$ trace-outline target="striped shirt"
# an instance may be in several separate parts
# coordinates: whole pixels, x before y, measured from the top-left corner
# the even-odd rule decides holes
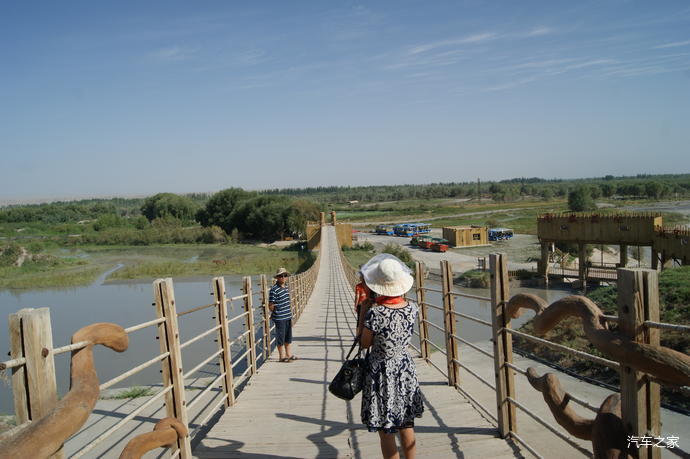
[[[290,300],[289,289],[287,287],[282,287],[276,283],[269,291],[269,303],[274,303],[274,309],[271,316],[272,320],[287,320],[292,318],[292,313],[290,305]]]

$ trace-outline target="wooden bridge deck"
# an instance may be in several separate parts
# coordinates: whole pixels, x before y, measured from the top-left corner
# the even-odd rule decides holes
[[[327,386],[338,370],[352,341],[356,325],[352,310],[353,294],[345,278],[333,227],[326,227],[321,249],[323,254],[317,283],[309,303],[294,330],[293,349],[299,360],[289,363],[279,363],[275,356],[260,369],[237,399],[236,405],[226,411],[194,449],[194,456],[202,458],[265,457],[298,457],[358,458],[381,457],[378,434],[367,432],[360,420],[360,395],[348,403],[328,393]],[[497,437],[497,429],[483,417],[455,390],[448,386],[437,371],[421,360],[415,360],[425,400],[425,415],[415,423],[419,457],[522,457],[520,450],[513,444]]]

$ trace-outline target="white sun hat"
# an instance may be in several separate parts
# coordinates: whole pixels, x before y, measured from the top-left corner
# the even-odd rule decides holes
[[[361,269],[366,285],[375,293],[387,296],[400,296],[407,292],[413,285],[414,279],[409,268],[394,255],[384,253],[372,257]]]

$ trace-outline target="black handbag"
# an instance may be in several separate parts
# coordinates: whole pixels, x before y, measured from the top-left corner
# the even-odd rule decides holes
[[[360,346],[354,358],[350,360],[350,356],[355,348],[359,344],[359,340],[356,339],[349,351],[341,368],[329,385],[328,390],[334,395],[339,398],[346,400],[351,400],[361,391],[363,387],[366,369],[366,355],[363,359],[361,356],[362,348]]]

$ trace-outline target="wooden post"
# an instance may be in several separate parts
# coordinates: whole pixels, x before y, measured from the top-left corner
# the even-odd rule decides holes
[[[459,359],[457,341],[453,335],[456,335],[456,319],[453,313],[454,309],[454,298],[451,294],[453,280],[451,267],[447,260],[441,260],[442,281],[444,320],[444,331],[446,346],[448,377],[448,382],[451,387],[459,383],[459,367],[455,361]]]
[[[428,363],[430,355],[428,339],[429,341],[428,324],[428,311],[425,298],[424,283],[424,279],[425,265],[417,260],[416,265],[415,279],[416,285],[416,296],[419,309],[419,324],[420,346],[421,357],[425,359]]]
[[[266,275],[262,274],[260,277],[260,281],[262,294],[263,318],[263,347],[264,361],[268,360],[271,352],[270,335],[270,311],[268,307],[268,301],[269,297],[268,290],[268,285]]]
[[[217,339],[219,347],[222,352],[219,357],[220,372],[225,374],[223,381],[223,388],[226,396],[225,405],[227,407],[234,405],[235,401],[232,361],[231,347],[229,343],[229,332],[227,320],[228,320],[225,285],[223,277],[213,277],[214,295],[216,302],[216,325],[220,325],[217,335]]]
[[[172,385],[172,389],[166,396],[166,410],[169,417],[174,417],[189,429],[188,417],[186,405],[183,368],[182,363],[178,323],[172,278],[154,280],[154,288],[156,303],[157,317],[167,319],[158,328],[161,352],[169,352],[170,356],[162,362],[163,368],[163,381],[164,389]],[[180,450],[180,456],[185,459],[192,457],[192,453],[189,434],[178,440],[177,443]]]
[[[246,342],[249,350],[248,359],[248,364],[251,366],[250,375],[256,374],[257,367],[256,362],[255,335],[255,331],[253,315],[253,303],[252,292],[251,277],[246,275],[243,279],[244,284],[243,287],[243,292],[246,296],[244,303],[245,311],[247,312],[246,321],[247,330],[249,330],[248,338]]]
[[[624,268],[627,266],[628,260],[628,246],[624,244],[620,244],[619,247],[619,267]]]
[[[659,309],[658,276],[656,271],[645,269],[630,269],[620,268],[618,272],[618,311],[620,332],[636,342],[659,345],[659,330],[651,328],[645,330],[644,320],[659,321]],[[650,382],[646,375],[627,366],[621,366],[620,372],[622,421],[628,435],[639,436],[649,435],[660,436],[660,389],[657,383]],[[660,457],[660,448],[650,447],[642,447],[629,451],[635,456],[648,459]]]
[[[505,305],[509,298],[509,291],[507,265],[507,257],[503,254],[490,254],[491,304],[492,334],[494,353],[494,361],[496,390],[497,416],[501,438],[506,438],[510,431],[517,432],[515,406],[507,401],[508,397],[515,399],[514,371],[504,364],[512,362],[512,335],[504,330],[510,327],[510,319],[505,312]]]
[[[582,243],[578,243],[578,265],[579,271],[578,276],[581,283],[581,287],[586,293],[587,283],[587,259],[586,244]]]
[[[9,331],[11,348],[10,355],[12,359],[23,357],[27,360],[25,364],[15,368],[12,372],[12,386],[14,399],[16,422],[22,424],[28,421],[36,421],[48,414],[57,404],[57,394],[54,357],[52,352],[53,346],[52,332],[49,308],[30,309],[26,308],[19,311],[9,316]],[[65,457],[61,448],[51,457],[56,458]]]

